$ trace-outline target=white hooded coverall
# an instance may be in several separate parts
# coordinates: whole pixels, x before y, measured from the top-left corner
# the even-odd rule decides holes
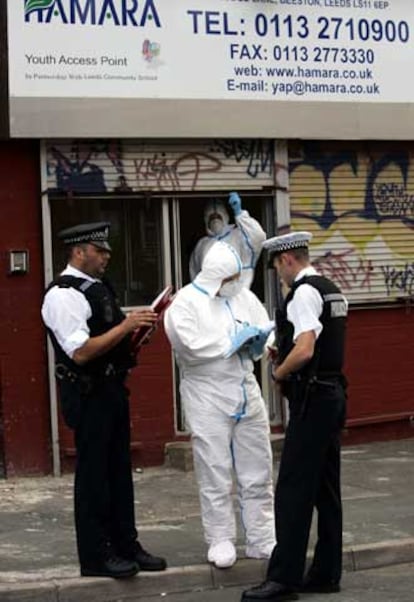
[[[240,257],[242,264],[241,280],[246,287],[250,288],[254,277],[254,270],[262,249],[262,244],[266,238],[266,234],[257,220],[250,216],[247,210],[242,210],[240,214],[234,218],[237,225],[229,224],[229,214],[223,202],[221,201],[213,201],[207,204],[204,213],[204,218],[207,234],[198,241],[191,255],[189,265],[190,277],[192,281],[200,271],[203,260],[207,252],[215,242],[220,241],[226,242],[236,250]],[[208,227],[209,220],[212,213],[217,213],[221,215],[224,225],[222,231],[218,234],[213,233]]]
[[[180,290],[165,315],[165,329],[175,353],[180,370],[180,391],[188,426],[191,430],[195,471],[198,482],[203,525],[206,542],[211,545],[227,540],[236,541],[236,523],[231,494],[233,469],[237,480],[237,492],[246,538],[246,547],[270,553],[275,543],[272,473],[272,456],[269,435],[269,425],[266,407],[253,371],[253,364],[247,352],[239,352],[226,359],[222,358],[230,346],[231,336],[244,324],[263,326],[270,322],[267,312],[257,297],[244,286],[237,295],[226,298],[217,295],[223,279],[240,272],[240,260],[234,249],[222,242],[216,242],[205,257],[202,270],[193,282]]]

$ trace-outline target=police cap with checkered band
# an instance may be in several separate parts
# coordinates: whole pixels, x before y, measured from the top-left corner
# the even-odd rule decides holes
[[[74,245],[86,243],[92,244],[96,247],[103,250],[112,251],[108,241],[109,238],[110,222],[103,221],[99,222],[81,224],[70,227],[63,230],[58,233],[58,238],[66,245]]]
[[[300,231],[298,232],[291,232],[287,234],[271,238],[263,242],[263,248],[268,251],[269,261],[269,267],[273,267],[273,259],[280,254],[288,251],[297,249],[308,248],[309,242],[312,238],[312,233],[305,231]]]

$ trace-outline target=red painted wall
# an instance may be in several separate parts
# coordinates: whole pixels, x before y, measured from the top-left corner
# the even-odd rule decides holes
[[[346,361],[346,371],[349,382],[348,426],[353,432],[347,431],[352,442],[369,440],[371,438],[389,438],[414,435],[413,423],[408,419],[414,416],[414,306],[377,309],[351,310],[349,319]]]
[[[0,399],[3,427],[3,453],[7,476],[50,472],[51,468],[48,386],[47,382],[45,337],[40,317],[40,308],[43,289],[43,279],[41,221],[39,144],[35,142],[5,141],[0,143],[0,351]],[[8,249],[29,249],[29,273],[25,275],[8,275]]]
[[[153,336],[149,345],[144,345],[139,355],[139,365],[132,373],[130,378],[131,400],[132,445],[138,442],[138,447],[134,453],[134,458],[139,465],[147,465],[162,464],[164,460],[164,451],[165,443],[174,440],[174,403],[173,399],[172,358],[170,347],[163,329],[161,327]]]

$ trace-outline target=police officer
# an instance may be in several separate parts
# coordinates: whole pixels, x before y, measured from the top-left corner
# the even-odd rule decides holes
[[[140,326],[150,326],[156,321],[156,313],[147,308],[124,315],[119,306],[112,288],[104,276],[112,250],[108,242],[110,225],[108,221],[78,225],[60,232],[58,236],[68,248],[68,266],[47,289],[42,308],[42,316],[54,346],[56,357],[56,371],[63,415],[68,426],[74,430],[76,450],[75,499],[75,523],[81,576],[131,577],[141,570],[157,571],[166,569],[166,560],[149,554],[138,541],[134,515],[134,498],[130,452],[129,401],[125,381],[128,371],[135,363],[130,348],[130,334]]]
[[[270,255],[270,262],[290,290],[285,300],[283,309],[277,320],[278,355],[273,367],[273,377],[279,383],[289,402],[290,416],[285,438],[275,496],[276,533],[277,542],[269,562],[266,581],[242,594],[242,602],[296,600],[298,591],[326,593],[339,591],[342,566],[342,511],[340,487],[340,432],[345,419],[346,383],[342,371],[344,356],[345,331],[348,303],[336,285],[316,272],[309,262],[308,244],[312,234],[306,232],[295,232],[267,240],[264,244]],[[309,535],[314,507],[318,512],[318,537],[311,566],[305,578],[303,578]]]

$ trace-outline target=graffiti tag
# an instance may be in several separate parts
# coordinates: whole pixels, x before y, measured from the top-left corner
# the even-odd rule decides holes
[[[380,214],[397,217],[405,217],[409,215],[414,216],[414,195],[408,194],[406,188],[403,184],[390,183],[375,184],[375,195],[374,197]]]
[[[388,295],[391,295],[395,291],[403,292],[410,296],[414,294],[414,262],[412,263],[406,263],[404,267],[400,268],[397,268],[393,266],[381,266],[381,269],[384,276],[384,280]]]
[[[180,190],[194,190],[197,186],[199,179],[202,174],[218,172],[221,168],[221,163],[219,159],[209,154],[200,152],[190,152],[182,155],[176,159],[172,160],[167,157],[165,153],[154,153],[151,157],[134,161],[138,188],[145,189],[156,189],[160,191],[169,190],[179,191]]]
[[[107,142],[96,142],[90,144],[74,143],[70,148],[69,152],[64,153],[57,147],[51,147],[50,152],[51,159],[48,163],[48,173],[55,173],[57,189],[64,192],[93,193],[107,191],[104,168],[100,165],[103,159],[109,159],[116,171],[120,185],[127,180],[123,170],[122,155],[120,145],[115,141]]]
[[[350,290],[356,287],[366,288],[370,291],[371,283],[370,281],[374,268],[370,259],[366,260],[357,255],[353,249],[349,249],[342,252],[336,253],[329,251],[322,256],[316,259],[313,263],[314,267],[324,276],[332,279],[339,284],[342,290]]]
[[[226,158],[233,158],[238,164],[244,161],[247,163],[246,172],[251,178],[257,178],[260,174],[267,173],[272,175],[274,167],[274,146],[272,140],[215,140],[213,148],[213,152],[222,152]]]

